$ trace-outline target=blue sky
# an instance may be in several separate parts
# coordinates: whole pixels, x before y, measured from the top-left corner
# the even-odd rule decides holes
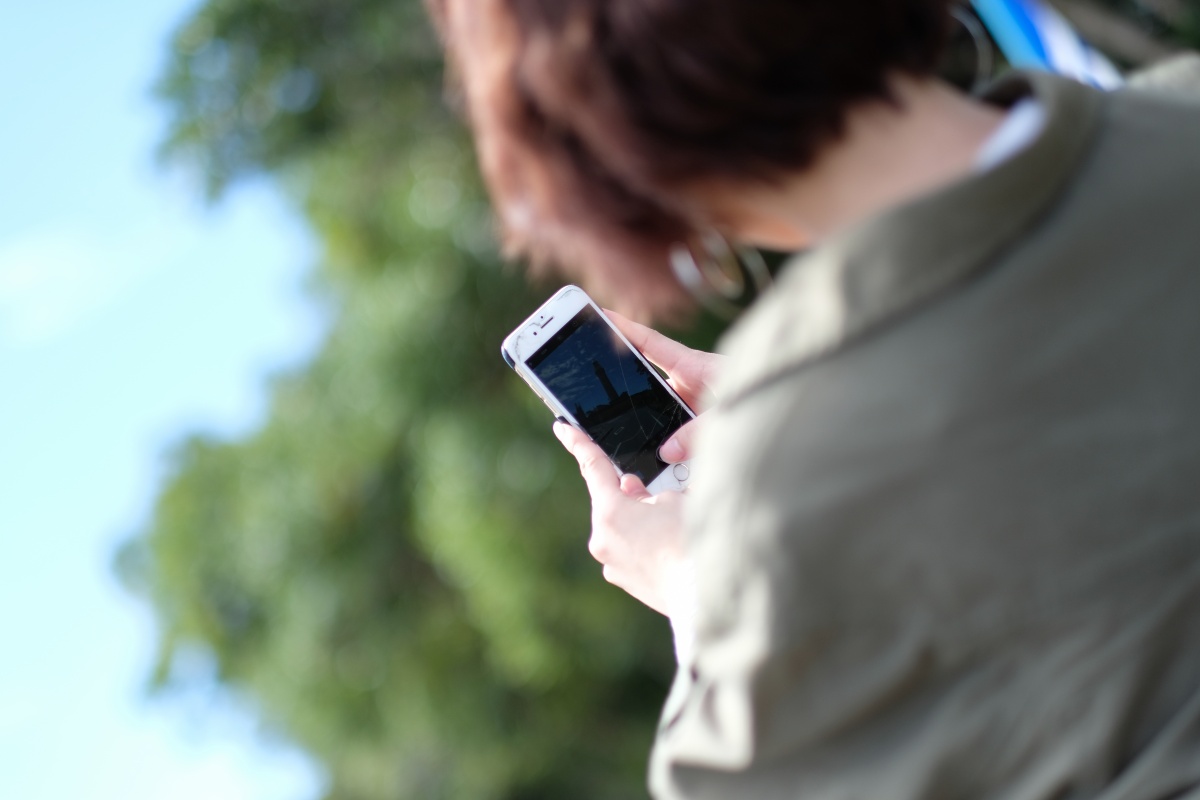
[[[253,429],[265,411],[265,377],[310,355],[321,337],[321,316],[300,289],[317,252],[301,221],[268,185],[244,187],[211,209],[179,178],[156,167],[153,154],[166,120],[149,91],[164,62],[169,33],[195,6],[178,0],[9,4],[0,27],[0,643],[0,797],[27,800],[214,800],[304,800],[319,794],[320,774],[297,753],[258,738],[250,715],[227,699],[147,699],[142,690],[152,655],[153,623],[145,607],[124,594],[110,573],[114,548],[147,518],[170,445],[191,430],[232,436]]]

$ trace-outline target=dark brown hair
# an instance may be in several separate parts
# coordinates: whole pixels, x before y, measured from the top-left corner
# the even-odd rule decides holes
[[[643,312],[670,311],[684,299],[666,263],[669,246],[690,236],[699,221],[687,189],[716,181],[767,180],[808,168],[822,147],[839,137],[849,107],[873,99],[890,100],[888,81],[893,72],[930,75],[938,64],[949,20],[949,0],[428,0],[449,52],[475,133],[484,175],[500,215],[507,253],[528,257],[535,270],[551,266],[612,302]]]

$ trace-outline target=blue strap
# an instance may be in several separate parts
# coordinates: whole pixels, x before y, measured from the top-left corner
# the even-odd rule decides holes
[[[1059,73],[1104,88],[1114,88],[1122,83],[1121,75],[1105,57],[1084,43],[1067,20],[1042,0],[971,0],[975,11],[1010,64],[1017,68],[1038,69]]]
[[[1023,0],[972,0],[975,11],[986,26],[1007,59],[1015,67],[1049,69],[1050,64],[1036,24]]]

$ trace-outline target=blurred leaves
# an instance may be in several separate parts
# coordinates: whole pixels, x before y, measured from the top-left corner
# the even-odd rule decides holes
[[[151,524],[127,545],[117,561],[126,583],[152,601],[161,630],[156,685],[167,689],[189,673],[176,667],[199,647],[212,652],[222,683],[253,701],[267,727],[306,748],[329,771],[329,798],[624,798],[642,793],[645,758],[673,663],[667,623],[604,583],[586,550],[587,502],[575,465],[550,434],[546,410],[499,359],[499,342],[546,294],[497,261],[488,210],[465,132],[444,106],[438,47],[418,1],[210,0],[179,30],[161,93],[175,116],[163,157],[198,174],[214,197],[236,180],[266,172],[288,188],[324,244],[314,290],[333,312],[334,324],[323,350],[305,370],[275,379],[269,420],[261,432],[239,443],[195,437],[179,445]]]
[[[200,170],[211,194],[219,193],[230,181],[253,172],[275,170],[324,149],[330,139],[353,135],[417,137],[435,132],[447,122],[438,105],[441,66],[439,50],[418,1],[367,0],[337,3],[326,0],[297,0],[288,4],[271,0],[212,0],[179,30],[173,44],[173,57],[160,89],[175,111],[175,123],[163,152]]]

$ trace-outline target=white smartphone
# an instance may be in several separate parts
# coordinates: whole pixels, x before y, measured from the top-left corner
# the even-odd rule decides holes
[[[669,465],[658,458],[658,448],[695,415],[652,366],[628,341],[582,289],[566,285],[503,340],[502,357],[525,380],[558,417],[581,430],[597,443],[622,474],[631,473],[640,478],[652,494],[686,489],[691,476],[690,463]]]

